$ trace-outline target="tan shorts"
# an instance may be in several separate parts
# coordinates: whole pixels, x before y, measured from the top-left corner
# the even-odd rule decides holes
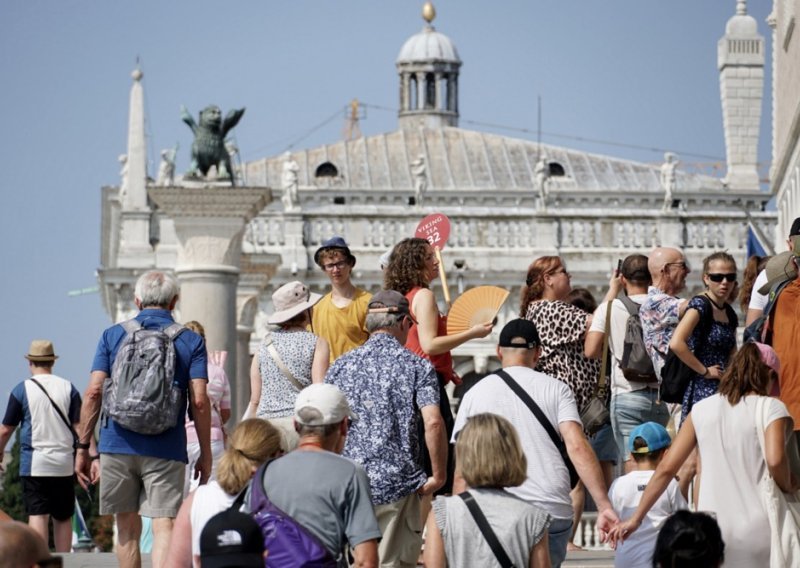
[[[182,502],[184,480],[185,464],[179,461],[133,455],[104,453],[100,455],[101,476],[100,481],[100,515],[137,512],[144,516],[155,518],[175,518]]]
[[[373,506],[382,536],[379,546],[379,558],[381,567],[414,568],[417,564],[422,544],[422,523],[420,517],[420,498],[415,492],[393,503]]]

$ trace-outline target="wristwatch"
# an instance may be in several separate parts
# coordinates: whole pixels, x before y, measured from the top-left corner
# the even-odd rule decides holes
[[[90,444],[88,443],[83,443],[77,442],[75,445],[76,448],[80,450],[87,450],[90,448]]]

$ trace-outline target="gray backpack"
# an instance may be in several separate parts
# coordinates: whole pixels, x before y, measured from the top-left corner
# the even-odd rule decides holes
[[[625,307],[629,314],[626,326],[622,357],[619,361],[619,366],[626,380],[643,383],[657,382],[658,378],[655,373],[652,361],[645,348],[641,320],[639,314],[640,305],[634,302],[626,296],[620,296],[620,300]]]
[[[105,380],[103,388],[103,411],[106,418],[111,418],[121,427],[141,434],[156,435],[174,427],[183,416],[183,391],[175,381],[176,354],[173,340],[186,328],[176,322],[163,329],[144,329],[138,321],[132,319],[121,324],[126,333],[113,362],[110,377]]]

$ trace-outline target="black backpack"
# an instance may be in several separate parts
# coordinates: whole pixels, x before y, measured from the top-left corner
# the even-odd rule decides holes
[[[639,311],[641,306],[625,295],[619,298],[629,314],[626,324],[622,358],[618,361],[620,369],[627,380],[636,382],[649,383],[658,381],[651,359],[646,350],[643,337],[643,331]],[[612,314],[608,313],[605,317],[610,318]]]
[[[763,311],[762,315],[745,328],[743,338],[745,342],[754,341],[770,345],[772,344],[772,315],[777,302],[778,297],[781,292],[792,279],[787,278],[772,285],[768,297],[768,301]]]

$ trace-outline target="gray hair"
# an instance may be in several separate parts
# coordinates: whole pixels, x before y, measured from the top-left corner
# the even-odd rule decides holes
[[[392,328],[399,325],[406,314],[392,313],[368,313],[365,320],[365,327],[368,333],[372,333],[378,330]]]
[[[154,270],[142,274],[137,281],[135,287],[134,295],[141,303],[142,307],[158,306],[166,308],[179,294],[179,285],[177,280],[172,274],[165,272]]]

